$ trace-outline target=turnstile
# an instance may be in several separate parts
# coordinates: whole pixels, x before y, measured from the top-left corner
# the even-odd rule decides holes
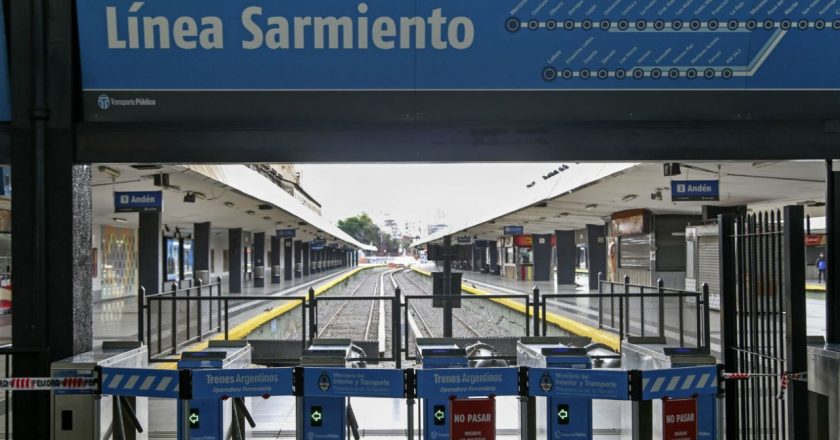
[[[808,372],[809,410],[811,419],[809,436],[813,440],[840,439],[840,344],[826,344],[822,346],[808,346]]]
[[[669,347],[663,343],[647,343],[643,338],[633,342],[625,341],[622,345],[622,366],[629,370],[646,370],[663,369],[709,365],[714,365],[718,362],[705,348]],[[662,438],[662,423],[656,422],[662,420],[663,409],[661,400],[640,402],[633,402],[633,414],[622,418],[627,421],[637,421],[633,424],[624,426],[632,430],[634,440],[646,438],[651,435],[655,438]],[[717,407],[719,402],[717,396],[711,395],[702,395],[697,398],[697,438],[706,439],[714,439],[717,435],[718,418],[721,414]],[[664,384],[665,389],[671,384]],[[697,378],[698,382],[704,378]]]
[[[239,439],[244,438],[244,423],[246,418],[251,422],[248,412],[246,398],[231,398],[226,402],[217,398],[178,400],[179,423],[177,427],[178,439],[224,440],[230,438]],[[211,369],[246,368],[251,366],[251,349],[246,341],[225,341],[225,344],[215,344],[202,351],[182,353],[178,366],[179,370],[188,369],[192,370]]]
[[[439,339],[417,339],[417,351],[423,369],[468,368],[469,364],[465,349],[459,347],[455,344]],[[423,419],[423,426],[422,431],[424,440],[441,440],[450,438],[450,400],[443,398],[425,398],[422,403]]]
[[[522,401],[521,419],[522,427],[522,439],[558,439],[567,438],[592,439],[592,400],[588,398],[566,396],[562,397],[552,396],[545,398],[526,397]],[[538,338],[521,338],[517,345],[517,365],[535,368],[555,368],[592,369],[592,363],[585,348],[568,347],[559,343],[553,338],[536,337]],[[549,388],[553,385],[546,372],[546,377],[541,379],[541,387],[544,380],[548,381],[545,386]]]
[[[123,438],[127,440],[147,439],[148,419],[148,399],[118,396],[98,396],[90,391],[62,390],[52,392],[51,418],[52,422],[51,439],[56,440]],[[136,341],[105,341],[101,348],[54,362],[51,366],[51,378],[72,377],[94,377],[97,367],[117,367],[138,368],[147,367],[147,349]]]
[[[299,423],[297,433],[298,440],[321,439],[339,439],[344,438],[347,428],[357,429],[349,404],[349,398],[343,397],[321,396],[298,397],[297,410]],[[301,366],[308,367],[366,367],[358,350],[349,339],[315,339],[304,353],[301,359]],[[325,372],[321,372],[318,379],[318,385],[321,390],[326,392],[334,385],[329,375]]]

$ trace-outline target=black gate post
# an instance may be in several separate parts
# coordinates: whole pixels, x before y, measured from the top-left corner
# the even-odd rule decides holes
[[[402,354],[401,343],[401,328],[402,328],[400,311],[401,307],[401,289],[397,286],[394,291],[394,296],[392,302],[392,309],[391,313],[392,317],[392,355],[394,359],[396,368],[401,369]]]
[[[728,214],[718,216],[720,299],[720,340],[723,364],[726,371],[733,372],[737,371],[738,365],[737,339],[736,286],[735,260],[734,217]],[[739,438],[739,422],[738,387],[733,382],[733,386],[725,386],[725,394],[724,411],[726,423],[726,438],[733,439]]]
[[[784,265],[783,271],[784,281],[784,301],[786,313],[785,345],[786,351],[785,355],[789,372],[798,373],[807,371],[807,336],[805,278],[804,208],[800,206],[785,206],[784,211],[784,233],[783,237]],[[793,379],[790,383],[787,397],[788,423],[788,439],[808,439],[808,391],[806,382]]]

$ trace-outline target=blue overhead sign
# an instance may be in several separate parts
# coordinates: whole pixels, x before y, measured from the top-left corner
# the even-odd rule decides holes
[[[719,201],[719,180],[675,180],[671,182],[671,195],[672,201]]]
[[[464,397],[518,395],[518,368],[449,368],[443,369],[416,370],[417,394],[419,398],[442,398],[447,399],[451,396]]]
[[[296,229],[279,229],[281,230],[277,230],[278,237],[283,238],[294,238],[296,235]]]
[[[524,232],[524,227],[522,226],[504,226],[503,231],[504,235],[522,235]]]
[[[251,368],[249,369],[197,369],[192,371],[192,399],[212,399],[224,397],[236,397],[273,396],[293,395],[293,368]]]
[[[144,93],[113,94],[118,91],[283,90],[672,90],[840,89],[840,58],[834,55],[840,39],[840,8],[832,1],[785,2],[781,1],[714,1],[676,0],[659,2],[586,0],[566,1],[512,0],[489,2],[481,0],[317,0],[296,2],[208,0],[76,0],[84,89],[95,93],[96,104],[102,112],[118,107],[153,107],[165,104]]]
[[[595,399],[618,400],[629,400],[629,379],[626,371],[614,371],[583,369],[557,368],[530,368],[529,373],[529,395],[534,396],[553,396],[582,397]]]
[[[378,369],[322,368],[304,368],[304,392],[306,396],[343,397],[369,397],[392,398],[403,398],[405,394],[404,385],[403,370]]]
[[[163,207],[163,193],[160,191],[134,191],[132,192],[114,192],[114,211],[118,213],[123,212],[134,212],[157,211],[161,211]]]

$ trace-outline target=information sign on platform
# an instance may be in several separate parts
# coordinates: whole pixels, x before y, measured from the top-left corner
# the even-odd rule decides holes
[[[625,400],[629,399],[628,384],[628,375],[626,371],[606,371],[560,368],[530,368],[529,373],[529,391],[531,396],[556,396],[583,397],[595,399],[620,400]]]
[[[719,180],[676,180],[671,182],[671,193],[672,201],[719,201]]]
[[[467,397],[518,395],[518,368],[455,368],[453,369],[417,370],[417,392],[419,398],[449,398],[450,396]]]
[[[503,231],[504,235],[520,235],[524,233],[524,226],[512,226],[508,225],[510,226],[504,226]]]
[[[205,399],[220,398],[224,396],[232,397],[276,396],[293,395],[293,368],[253,368],[249,369],[234,369],[192,370],[192,389],[193,399]]]
[[[343,397],[365,397],[398,398],[404,397],[404,378],[402,370],[376,369],[328,368],[305,368],[304,373],[304,393],[308,396]]]
[[[277,232],[278,237],[283,238],[294,238],[296,235],[296,229],[278,229]]]
[[[696,398],[691,398],[687,399],[664,399],[662,403],[663,424],[662,426],[663,440],[696,440],[698,432],[698,407]]]
[[[114,212],[120,213],[127,212],[136,212],[161,211],[163,207],[163,195],[161,191],[134,191],[130,192],[114,192]]]
[[[450,440],[495,440],[495,400],[492,398],[476,398],[472,399],[451,399]]]

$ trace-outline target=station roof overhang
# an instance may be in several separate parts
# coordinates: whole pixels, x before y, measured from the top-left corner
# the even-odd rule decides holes
[[[274,235],[278,229],[296,229],[296,240],[308,241],[317,238],[324,238],[330,243],[372,251],[376,248],[359,242],[319,215],[306,207],[292,196],[256,171],[244,165],[164,165],[157,167],[118,165],[107,164],[108,168],[118,171],[119,177],[115,178],[93,166],[93,214],[95,223],[126,227],[138,227],[138,215],[130,213],[113,213],[113,191],[145,191],[162,190],[164,198],[163,222],[173,233],[176,228],[192,232],[195,223],[210,222],[213,231],[224,234],[230,228],[241,228],[245,231]],[[163,189],[153,184],[154,174],[169,174],[169,186]],[[189,193],[196,194],[195,201],[190,203],[183,199]]]
[[[789,204],[811,205],[824,199],[825,183],[825,165],[823,161],[796,161],[792,162],[761,162],[683,163],[681,174],[673,177],[664,177],[663,163],[591,164],[569,164],[569,170],[537,183],[513,203],[413,242],[412,247],[441,242],[445,236],[466,236],[479,240],[495,240],[503,235],[503,227],[510,225],[523,226],[525,234],[551,234],[558,230],[577,230],[590,224],[603,225],[613,213],[631,209],[647,209],[657,214],[700,215],[703,205],[725,206],[744,205],[758,209],[773,209]],[[670,180],[713,180],[720,179],[720,200],[716,202],[672,202],[670,194]],[[658,190],[662,194],[661,201],[652,197]]]

